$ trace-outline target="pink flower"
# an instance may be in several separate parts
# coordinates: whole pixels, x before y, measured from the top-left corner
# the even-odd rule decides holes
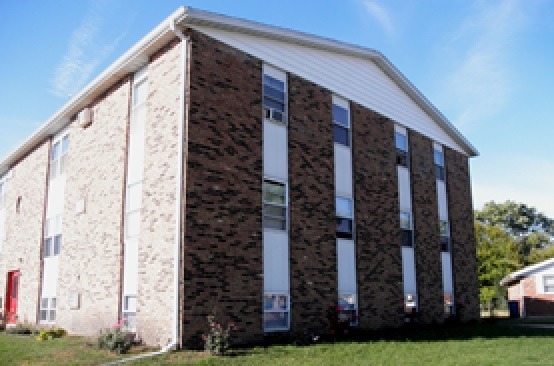
[[[221,326],[218,322],[215,326],[216,329],[220,329],[221,327]]]
[[[235,325],[232,321],[230,324],[229,322],[229,327],[232,328],[236,327],[235,326]]]
[[[207,341],[205,340],[207,339],[205,335],[203,334],[201,338],[202,338],[203,341]]]

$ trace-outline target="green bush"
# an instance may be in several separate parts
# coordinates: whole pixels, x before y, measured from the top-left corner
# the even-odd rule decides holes
[[[56,338],[60,338],[66,335],[67,333],[65,329],[61,328],[51,328],[53,329],[49,329],[40,331],[37,337],[37,340],[41,341],[50,340]]]
[[[134,334],[121,331],[120,327],[112,327],[114,328],[102,330],[97,340],[97,345],[99,349],[105,349],[121,354],[127,353],[133,345]]]
[[[216,355],[223,355],[229,350],[230,346],[230,340],[231,332],[234,328],[234,324],[230,323],[224,328],[220,323],[216,323],[214,314],[207,316],[209,327],[209,331],[207,335],[203,335],[203,339],[205,344],[205,350],[211,354]]]

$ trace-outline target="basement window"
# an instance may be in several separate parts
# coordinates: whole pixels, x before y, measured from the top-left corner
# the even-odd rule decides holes
[[[264,304],[264,330],[269,331],[288,330],[290,317],[289,316],[290,311],[289,300],[289,295],[282,293],[266,293],[264,296],[263,306]]]
[[[42,298],[40,306],[40,323],[54,323],[56,319],[56,314],[57,300],[55,296],[51,298]]]

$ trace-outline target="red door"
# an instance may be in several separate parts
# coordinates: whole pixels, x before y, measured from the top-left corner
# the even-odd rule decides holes
[[[16,317],[17,311],[18,290],[19,284],[20,271],[12,271],[8,272],[7,285],[7,289],[5,305],[6,322],[10,324],[15,324],[17,319]]]

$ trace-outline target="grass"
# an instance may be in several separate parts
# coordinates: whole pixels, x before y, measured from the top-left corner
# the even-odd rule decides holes
[[[439,327],[434,329],[424,328],[405,329],[392,332],[376,334],[367,340],[317,344],[303,347],[295,346],[274,346],[235,351],[231,356],[221,357],[212,357],[200,352],[176,352],[132,363],[132,365],[170,365],[183,364],[203,366],[210,365],[320,365],[428,365],[537,365],[554,364],[551,354],[554,347],[554,329],[541,329],[522,327],[509,320],[498,320],[497,322],[468,326]],[[85,346],[83,338],[69,337],[39,343],[33,338],[0,334],[0,365],[95,365],[115,360],[120,357],[112,353]]]

